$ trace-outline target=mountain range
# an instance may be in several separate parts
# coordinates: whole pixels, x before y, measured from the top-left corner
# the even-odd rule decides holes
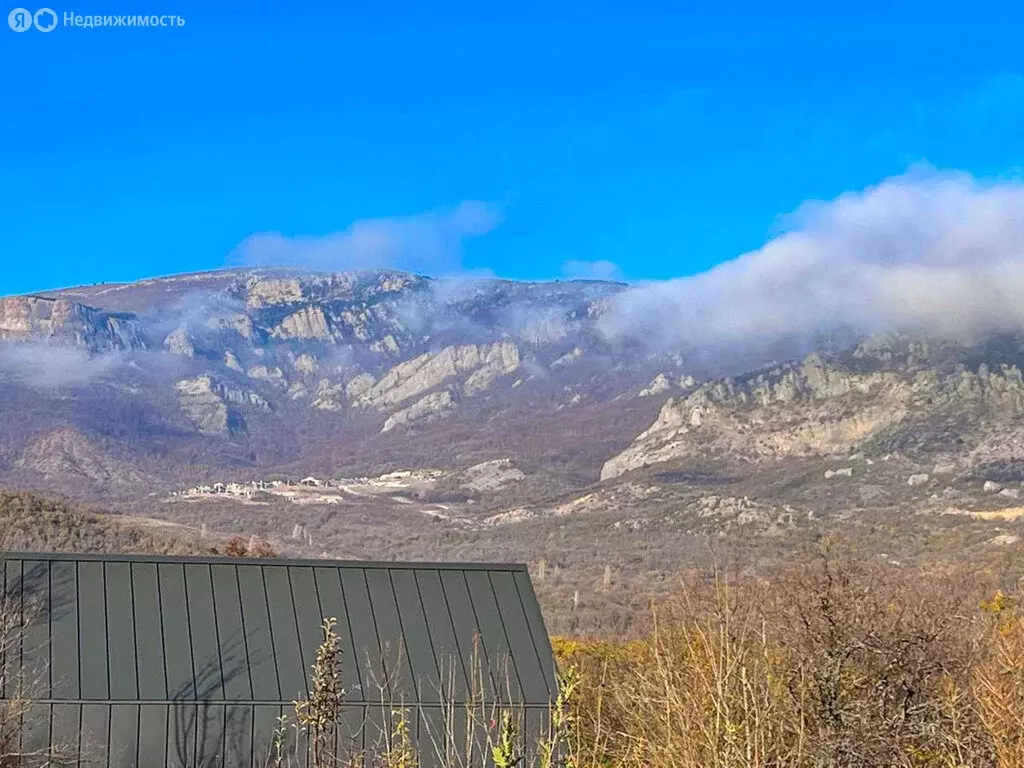
[[[437,458],[436,436],[473,429],[462,448],[485,455],[494,441],[515,441],[516,428],[501,425],[570,409],[591,409],[641,387],[657,373],[653,361],[605,341],[596,326],[604,308],[625,286],[603,282],[521,283],[494,280],[469,282],[439,281],[391,271],[315,275],[278,270],[221,272],[64,290],[0,300],[0,369],[9,419],[0,464],[3,471],[37,470],[40,440],[66,454],[92,446],[120,469],[81,470],[93,484],[114,486],[137,470],[168,478],[197,477],[205,471],[266,469],[299,464],[322,472],[339,466],[365,470]],[[620,443],[628,435],[595,423],[600,440]]]
[[[532,530],[550,538],[579,530],[580,551],[628,552],[616,542],[631,531],[670,559],[677,536],[789,538],[883,518],[898,527],[927,514],[927,528],[967,547],[1017,542],[1024,476],[1024,335],[1000,334],[966,341],[895,332],[857,338],[816,336],[801,356],[773,361],[777,349],[761,349],[761,358],[730,358],[729,350],[653,347],[607,326],[629,285],[598,281],[527,283],[493,279],[439,280],[393,271],[318,273],[287,269],[240,269],[74,288],[0,299],[0,484],[70,495],[118,510],[276,537],[279,549],[340,554],[409,553],[402,547],[447,546],[462,556],[504,554],[532,560],[544,554]],[[271,490],[306,478],[327,489],[307,497]],[[194,490],[216,485],[259,489],[234,496]],[[660,529],[676,532],[652,546]]]

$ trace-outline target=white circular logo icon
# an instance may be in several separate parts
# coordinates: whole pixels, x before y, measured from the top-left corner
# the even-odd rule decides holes
[[[56,14],[51,8],[41,8],[34,13],[33,21],[35,28],[42,32],[48,32],[53,30],[57,25],[57,19]]]
[[[16,8],[10,11],[8,18],[9,27],[16,32],[23,32],[28,30],[33,25],[33,16],[32,12],[24,8]]]

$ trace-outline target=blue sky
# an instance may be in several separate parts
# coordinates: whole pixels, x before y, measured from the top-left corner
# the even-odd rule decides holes
[[[187,20],[183,29],[57,29],[48,34],[0,29],[0,64],[10,77],[0,117],[0,294],[214,268],[247,259],[254,234],[278,232],[281,259],[337,232],[400,232],[386,258],[403,267],[422,237],[436,245],[410,262],[430,272],[470,271],[531,280],[592,272],[648,281],[695,274],[764,244],[801,203],[865,188],[922,163],[988,180],[1017,179],[1024,173],[1024,4],[976,3],[937,9],[933,3],[698,4],[588,3],[244,4],[141,0],[53,8],[83,14],[179,14]]]

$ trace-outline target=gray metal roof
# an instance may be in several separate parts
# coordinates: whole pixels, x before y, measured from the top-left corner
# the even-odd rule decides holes
[[[516,707],[542,718],[556,690],[551,648],[527,570],[523,565],[442,564],[0,553],[6,603],[24,612],[26,627],[19,643],[7,649],[0,697],[11,698],[20,675],[36,714],[25,719],[23,748],[81,740],[82,751],[96,750],[107,765],[252,765],[264,754],[279,714],[293,712],[293,700],[307,697],[307,674],[321,638],[323,618],[336,617],[342,648],[343,719],[353,726],[338,739],[350,738],[352,748],[372,749],[368,741],[388,730],[383,721],[394,707],[410,709],[417,738],[437,741],[429,722],[474,700]]]

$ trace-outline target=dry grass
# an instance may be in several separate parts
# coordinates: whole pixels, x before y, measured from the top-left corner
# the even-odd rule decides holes
[[[982,608],[991,615],[992,626],[989,631],[989,640],[972,672],[971,688],[979,717],[991,742],[999,766],[1024,766],[1024,617],[1021,610],[1020,597],[1012,598],[999,590],[992,600],[983,603]]]
[[[208,549],[197,535],[180,526],[169,528],[140,524],[133,519],[84,511],[69,504],[44,498],[30,493],[0,491],[0,549],[11,551],[54,551],[118,553],[128,552],[176,555],[208,553]]]
[[[12,551],[112,553],[139,553],[165,555],[222,555],[232,557],[277,557],[276,549],[265,539],[256,534],[245,538],[220,534],[207,535],[201,527],[193,527],[135,516],[100,514],[78,508],[73,504],[45,498],[32,493],[0,491],[0,549]]]
[[[852,555],[827,551],[765,580],[712,578],[688,583],[680,598],[654,609],[648,634],[632,643],[555,642],[562,663],[580,668],[576,765],[633,767],[874,766],[993,766],[1015,768],[1024,765],[1024,624],[1018,600],[1000,592],[985,602],[974,598],[985,590],[985,579],[932,573],[909,574],[887,566],[868,566]]]
[[[1009,508],[994,510],[970,510],[952,509],[946,510],[946,514],[952,514],[968,516],[979,520],[1000,521],[1011,521],[1016,520],[1024,516],[1024,507],[1013,507]]]
[[[73,745],[59,742],[42,740],[34,744],[25,744],[23,724],[49,705],[39,702],[39,692],[46,688],[49,672],[45,666],[24,663],[23,649],[28,629],[39,620],[40,606],[28,599],[16,602],[5,599],[0,602],[0,691],[3,697],[0,701],[0,768],[48,768],[77,765],[82,756],[77,743]],[[13,659],[20,659],[21,663],[15,663]]]

